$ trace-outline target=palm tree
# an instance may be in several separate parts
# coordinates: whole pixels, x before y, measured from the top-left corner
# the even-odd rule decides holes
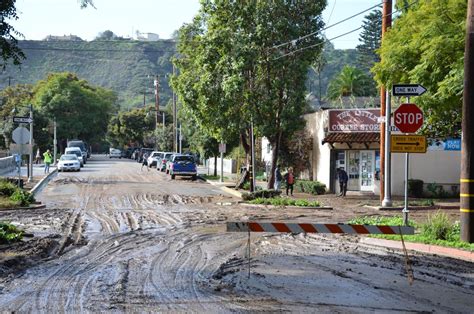
[[[355,67],[346,65],[341,71],[329,84],[327,94],[328,99],[333,100],[341,97],[358,96],[374,96],[373,84],[371,84],[370,79],[363,71]]]

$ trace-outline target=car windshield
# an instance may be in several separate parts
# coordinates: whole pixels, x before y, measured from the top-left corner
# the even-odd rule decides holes
[[[160,155],[160,153],[153,153],[152,157],[159,157]]]
[[[174,159],[175,162],[185,161],[189,162],[193,162],[194,161],[192,157],[190,156],[176,156]]]
[[[60,160],[78,160],[77,156],[75,155],[65,155],[61,156]]]
[[[74,154],[79,157],[83,156],[82,155],[81,151],[77,150],[73,150],[75,151],[68,151],[67,154]]]

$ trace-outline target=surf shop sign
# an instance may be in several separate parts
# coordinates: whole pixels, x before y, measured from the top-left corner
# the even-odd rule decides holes
[[[380,109],[336,109],[332,110],[329,110],[329,123],[328,132],[342,132],[346,133],[359,132],[380,132]]]

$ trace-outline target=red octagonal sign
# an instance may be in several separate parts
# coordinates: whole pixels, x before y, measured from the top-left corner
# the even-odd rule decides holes
[[[400,106],[394,113],[394,124],[401,132],[406,133],[415,133],[423,124],[424,120],[423,115],[423,111],[414,104],[409,104],[405,103]]]

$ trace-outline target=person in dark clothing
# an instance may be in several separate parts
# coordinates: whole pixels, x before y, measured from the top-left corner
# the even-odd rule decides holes
[[[286,194],[288,197],[288,193],[290,190],[290,195],[293,196],[293,188],[295,181],[295,180],[292,167],[290,167],[284,177],[286,184]]]
[[[275,174],[274,189],[275,191],[279,191],[280,189],[282,178],[282,176],[280,170],[280,165],[277,165],[276,169],[275,170]]]
[[[340,192],[339,196],[346,196],[347,188],[348,176],[345,170],[342,167],[337,169],[337,177],[339,182],[340,188]]]

